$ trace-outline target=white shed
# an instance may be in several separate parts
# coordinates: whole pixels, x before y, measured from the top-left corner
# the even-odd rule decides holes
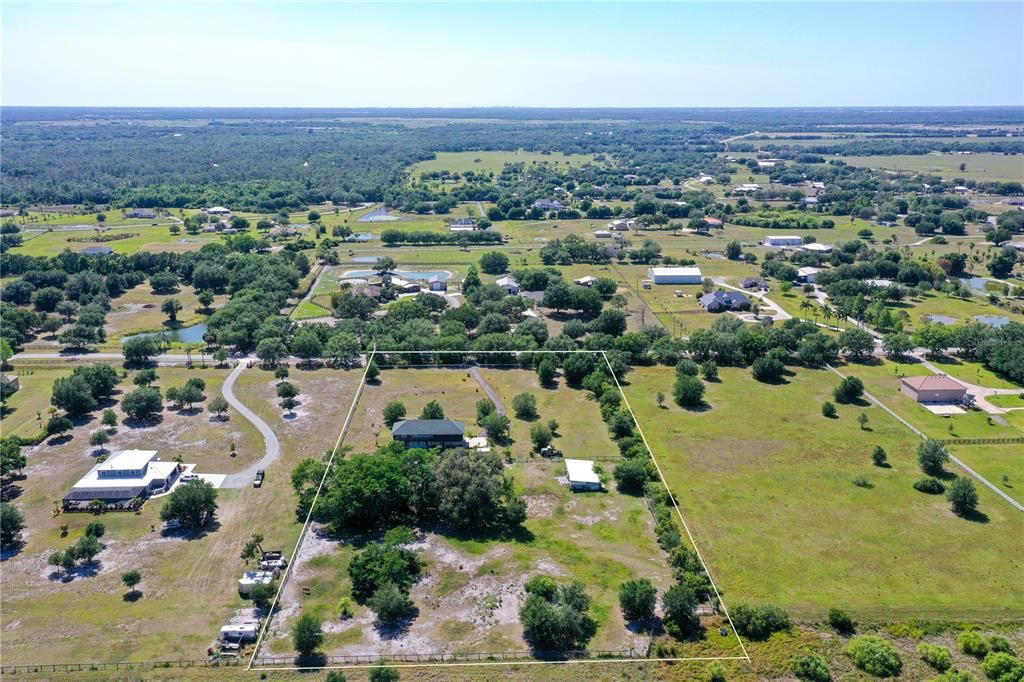
[[[648,278],[655,284],[702,284],[703,277],[700,269],[696,267],[653,267],[648,270]]]
[[[594,462],[590,460],[565,459],[565,462],[570,489],[573,491],[598,491],[602,489],[602,485],[600,479],[594,470]]]
[[[238,582],[238,590],[240,595],[247,596],[250,594],[253,587],[258,584],[270,584],[274,579],[274,573],[270,571],[253,571],[244,573]]]
[[[788,246],[799,246],[803,243],[801,237],[793,235],[782,235],[778,236],[766,236],[763,242],[765,246],[781,247]]]

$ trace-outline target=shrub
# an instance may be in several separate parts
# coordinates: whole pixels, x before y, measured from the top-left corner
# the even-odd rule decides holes
[[[277,591],[278,586],[275,581],[270,583],[262,583],[252,586],[250,593],[250,597],[254,605],[262,610],[268,609]]]
[[[620,586],[619,595],[619,604],[626,621],[647,621],[653,619],[655,613],[656,597],[656,589],[648,578],[628,580]]]
[[[847,634],[854,631],[854,623],[851,617],[843,610],[836,608],[830,608],[828,614],[828,622],[836,631],[842,634]]]
[[[845,404],[853,402],[861,397],[864,389],[862,381],[859,378],[851,376],[843,379],[833,392],[833,396],[837,402]]]
[[[393,624],[410,616],[414,611],[415,607],[407,595],[394,583],[388,582],[380,586],[367,601],[367,605],[376,613],[379,621],[384,624]]]
[[[982,672],[990,679],[1000,682],[1018,682],[1024,679],[1024,663],[1009,653],[993,651],[987,654],[981,664]]]
[[[736,607],[731,615],[733,623],[739,633],[753,640],[765,640],[773,633],[789,629],[791,625],[788,613],[781,608],[773,605],[753,606],[741,604]]]
[[[726,672],[722,664],[716,661],[711,664],[708,669],[708,674],[707,678],[709,682],[725,682],[726,678]]]
[[[677,375],[681,376],[685,375],[690,376],[697,376],[699,369],[699,367],[696,362],[688,358],[683,358],[677,363],[676,368]]]
[[[352,593],[357,602],[364,603],[384,585],[390,583],[407,592],[420,578],[422,569],[421,562],[414,552],[406,548],[378,543],[370,543],[350,561],[348,571],[352,584]]]
[[[810,682],[829,682],[831,679],[830,671],[825,660],[819,656],[815,655],[805,655],[794,660],[793,667],[794,674],[798,679]]]
[[[913,485],[914,489],[927,494],[941,494],[945,492],[945,487],[938,479],[931,477],[925,477],[916,481]]]
[[[933,668],[941,672],[948,670],[952,665],[952,657],[949,651],[946,647],[928,644],[923,642],[918,647],[918,652],[922,659],[924,661]]]
[[[717,365],[713,361],[709,360],[702,363],[700,366],[701,373],[705,381],[709,381],[713,382],[718,380],[719,374]]]
[[[400,678],[400,674],[397,668],[383,666],[379,666],[371,669],[369,677],[369,682],[398,682]]]
[[[596,632],[596,623],[588,614],[590,601],[579,581],[560,586],[552,595],[547,588],[551,585],[545,581],[543,592],[535,588],[541,583],[531,580],[527,585],[528,595],[519,612],[525,638],[535,650],[552,652],[583,649]]]
[[[887,452],[880,446],[876,446],[872,452],[871,458],[874,465],[879,467],[883,467],[887,465]]]
[[[755,359],[752,365],[752,374],[755,380],[766,382],[778,381],[782,377],[785,370],[784,364],[776,358],[766,356]]]
[[[523,392],[517,395],[512,399],[512,404],[516,417],[525,420],[537,418],[537,411],[536,398],[531,394]]]
[[[869,479],[863,474],[859,474],[853,478],[853,482],[856,486],[864,488],[871,488],[872,486]]]
[[[828,418],[835,418],[837,415],[837,411],[834,405],[831,402],[827,401],[822,404],[821,411],[822,415]]]
[[[902,669],[902,662],[897,651],[893,645],[878,636],[868,635],[853,639],[846,647],[845,652],[851,659],[855,666],[876,677],[883,677],[898,676]]]
[[[531,426],[530,433],[530,438],[535,450],[539,451],[551,443],[553,436],[551,429],[547,425],[540,423],[536,423]]]
[[[315,652],[321,645],[323,641],[323,634],[320,621],[313,614],[305,613],[294,624],[292,630],[292,638],[295,649],[302,656],[308,656]]]
[[[968,673],[955,669],[951,669],[932,678],[931,682],[974,682],[974,678]]]
[[[965,631],[959,635],[957,642],[961,651],[969,655],[979,658],[983,658],[989,651],[989,645],[981,635],[975,631]]]
[[[618,490],[623,493],[637,495],[642,494],[645,486],[649,478],[646,460],[641,459],[633,459],[619,463],[615,468],[613,474],[617,484]]]
[[[991,636],[988,640],[990,651],[997,652],[1003,652],[1012,654],[1014,653],[1008,640],[1000,636]]]
[[[400,401],[390,401],[385,407],[383,411],[383,422],[390,428],[397,422],[403,420],[406,415],[406,408]]]
[[[698,602],[696,596],[685,584],[677,583],[663,594],[662,599],[665,627],[669,634],[678,639],[681,639],[696,626],[695,610]]]
[[[105,524],[98,521],[93,521],[87,525],[84,531],[84,535],[97,538],[101,538],[105,533]]]
[[[920,466],[925,473],[933,476],[942,472],[943,467],[949,456],[942,444],[935,440],[929,439],[921,443],[918,447],[917,453]]]
[[[955,479],[951,484],[947,492],[947,499],[950,501],[953,512],[960,516],[968,516],[976,511],[978,502],[978,495],[973,482],[965,477],[962,476]]]
[[[674,397],[677,404],[683,407],[692,407],[699,406],[703,401],[704,390],[705,390],[703,383],[697,377],[683,374],[677,377],[674,388]]]

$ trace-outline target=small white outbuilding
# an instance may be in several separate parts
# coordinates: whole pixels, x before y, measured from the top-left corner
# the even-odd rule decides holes
[[[602,484],[598,475],[594,470],[594,462],[589,460],[565,459],[565,463],[566,467],[570,490],[575,491],[598,491],[602,489]]]

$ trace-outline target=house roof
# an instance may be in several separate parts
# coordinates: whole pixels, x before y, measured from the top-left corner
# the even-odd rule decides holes
[[[926,375],[928,376],[908,377],[902,379],[903,383],[916,390],[967,390],[965,386],[946,375]]]
[[[142,468],[156,457],[158,451],[132,449],[116,452],[110,455],[106,460],[95,467],[96,470],[112,471],[123,470],[137,470]]]
[[[812,243],[803,244],[800,248],[805,251],[816,252],[829,252],[833,250],[833,246],[814,242],[810,242]]]
[[[817,274],[821,272],[820,268],[808,267],[803,267],[796,270],[799,277],[804,277]]]
[[[496,284],[503,287],[506,286],[513,286],[518,288],[519,286],[517,281],[511,277],[506,276],[497,279]]]
[[[700,304],[705,307],[714,303],[728,306],[731,308],[750,303],[750,299],[744,294],[740,292],[717,290],[703,295],[699,300]]]
[[[565,459],[567,475],[570,482],[575,482],[596,484],[600,484],[600,479],[594,470],[594,462],[590,460]]]
[[[424,420],[420,419],[398,421],[391,430],[394,437],[441,436],[460,436],[464,434],[465,426],[463,422],[445,419]]]

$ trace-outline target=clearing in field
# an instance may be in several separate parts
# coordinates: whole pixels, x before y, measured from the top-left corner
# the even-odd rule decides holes
[[[905,173],[933,174],[945,178],[961,178],[983,182],[1021,181],[1024,177],[1024,159],[1019,156],[999,154],[972,154],[968,155],[931,153],[922,155],[858,156],[843,156],[843,161],[851,165],[890,170]],[[960,170],[961,163],[965,166],[964,170]]]
[[[526,580],[541,573],[563,580],[581,580],[592,600],[590,612],[599,625],[589,650],[648,653],[650,633],[627,628],[619,610],[617,596],[620,583],[634,577],[649,577],[661,591],[672,584],[672,573],[654,535],[654,521],[644,499],[619,493],[610,483],[606,492],[572,493],[564,483],[565,464],[533,454],[528,432],[534,422],[559,421],[554,445],[568,457],[593,459],[608,473],[620,457],[603,424],[597,403],[585,392],[567,387],[562,381],[554,388],[541,387],[534,372],[515,368],[477,367],[383,369],[379,380],[365,385],[342,445],[343,452],[370,452],[391,441],[391,431],[383,422],[383,407],[396,399],[404,404],[408,418],[415,418],[430,399],[441,404],[447,418],[466,422],[466,437],[484,434],[476,424],[476,402],[490,395],[501,412],[507,410],[512,423],[510,440],[497,448],[528,507],[524,529],[508,538],[459,534],[440,528],[420,528],[413,548],[426,564],[423,577],[410,591],[418,613],[405,627],[390,630],[377,625],[373,611],[352,599],[348,567],[356,551],[371,537],[356,535],[333,536],[315,522],[305,536],[283,588],[278,611],[271,622],[258,657],[294,656],[289,630],[300,614],[312,613],[324,622],[324,652],[328,657],[529,651],[518,617]],[[707,638],[681,644],[680,656],[743,656],[737,638],[718,634],[719,616],[706,617]],[[538,418],[523,421],[512,414],[512,398],[523,391],[536,396]],[[351,614],[341,618],[343,601]]]

